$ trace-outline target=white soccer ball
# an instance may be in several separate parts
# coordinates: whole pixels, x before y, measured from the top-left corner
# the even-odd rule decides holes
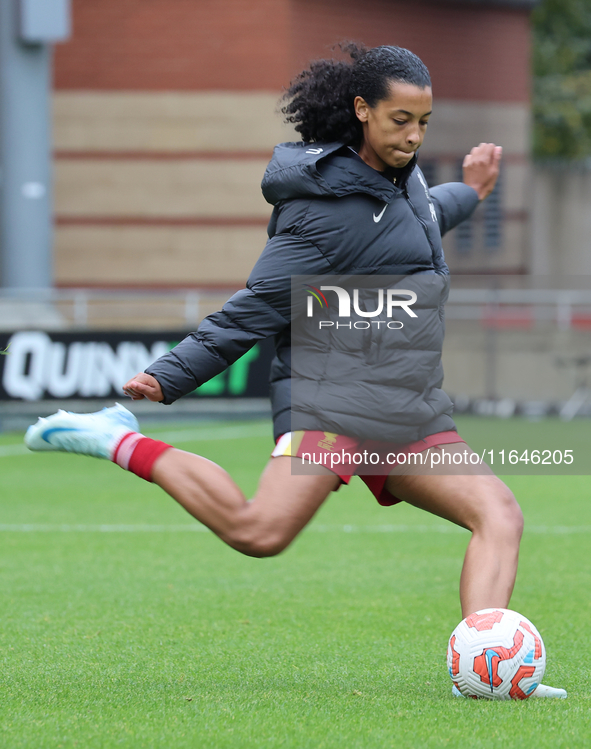
[[[525,617],[514,611],[494,608],[477,611],[461,621],[450,637],[447,654],[447,665],[452,680],[459,691],[467,697],[501,700],[525,700],[531,695],[543,678],[546,665],[546,654],[543,640],[534,625]]]

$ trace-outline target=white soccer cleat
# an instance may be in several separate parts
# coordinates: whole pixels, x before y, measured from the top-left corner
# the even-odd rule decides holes
[[[550,687],[542,684],[540,684],[529,697],[529,699],[536,698],[550,698],[567,699],[567,692],[563,689]],[[454,684],[452,687],[452,696],[457,697],[466,698]]]
[[[563,689],[550,687],[542,684],[540,684],[534,691],[529,698],[550,698],[567,699],[567,692]]]
[[[139,425],[135,416],[118,403],[113,407],[105,408],[98,412],[77,414],[61,410],[46,418],[39,418],[38,422],[28,428],[24,440],[27,447],[33,451],[61,451],[92,456],[111,460],[116,447],[124,435],[130,432],[139,432]]]

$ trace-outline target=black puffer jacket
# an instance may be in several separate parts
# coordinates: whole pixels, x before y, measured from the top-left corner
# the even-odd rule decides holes
[[[441,244],[441,235],[471,215],[479,200],[475,191],[462,183],[448,183],[429,190],[414,158],[394,185],[341,144],[284,143],[277,146],[262,183],[264,197],[274,205],[267,245],[254,267],[245,289],[236,293],[220,311],[207,317],[195,332],[145,370],[160,382],[166,403],[171,403],[221,372],[261,339],[274,335],[277,354],[272,366],[271,387],[275,436],[291,430],[291,280],[292,276],[361,275],[425,275],[420,284],[429,291],[422,295],[423,308],[428,311],[428,346],[423,346],[426,327],[416,328],[416,340],[408,340],[389,355],[396,358],[381,382],[371,361],[362,362],[368,375],[358,419],[348,408],[335,408],[332,423],[325,412],[315,420],[313,407],[294,427],[324,429],[350,435],[401,442],[411,441],[453,427],[451,402],[442,390],[441,349],[443,341],[443,307],[448,291],[448,273]],[[365,349],[356,353],[363,360]]]

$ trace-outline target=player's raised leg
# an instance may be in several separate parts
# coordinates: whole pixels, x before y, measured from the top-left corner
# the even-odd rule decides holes
[[[34,451],[58,450],[108,459],[146,480],[157,483],[184,507],[194,517],[208,527],[230,546],[247,555],[259,557],[274,555],[285,549],[312,517],[331,491],[337,488],[340,479],[325,468],[317,467],[317,476],[291,476],[291,457],[281,457],[272,459],[263,473],[255,497],[248,502],[238,486],[220,466],[200,456],[177,449],[160,441],[150,439],[139,433],[136,419],[127,409],[118,405],[93,414],[77,414],[61,411],[45,419],[41,419],[26,432],[25,443]]]
[[[260,557],[275,555],[284,549],[307,524],[329,494],[338,487],[340,479],[325,468],[319,475],[307,476],[292,475],[291,463],[295,458],[277,457],[269,461],[262,475],[254,498],[248,501],[229,475],[219,466],[201,457],[178,450],[172,450],[162,455],[156,462],[152,474],[153,481],[159,485],[192,515],[206,525],[229,545],[247,555]]]

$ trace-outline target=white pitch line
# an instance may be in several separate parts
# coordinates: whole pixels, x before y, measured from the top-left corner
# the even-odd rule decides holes
[[[26,447],[24,444],[12,444],[8,445],[0,446],[0,457],[9,457],[17,455],[26,454],[33,454]]]
[[[204,428],[187,430],[181,430],[173,432],[150,432],[149,436],[160,441],[171,442],[208,441],[237,439],[251,437],[267,437],[272,438],[272,430],[269,424],[254,424],[246,426],[226,427],[222,428],[216,427],[209,430]]]
[[[194,524],[172,525],[131,525],[119,524],[115,525],[105,524],[98,525],[70,524],[55,525],[49,524],[0,524],[0,532],[41,533],[151,533],[170,532],[174,533],[181,532],[207,532],[207,528],[199,523]]]
[[[208,532],[207,528],[199,523],[168,525],[144,524],[102,524],[98,525],[84,524],[0,524],[0,532],[33,533],[151,533]],[[458,534],[467,533],[464,529],[451,525],[335,525],[313,524],[304,530],[311,532],[324,533],[415,533],[420,534],[431,533]],[[583,534],[591,533],[591,526],[532,526],[526,529],[526,533],[546,535],[560,535]]]
[[[337,532],[352,533],[441,533],[445,534],[454,533],[465,533],[464,529],[453,525],[443,525],[441,524],[433,525],[332,525],[314,524],[308,527],[307,530],[323,533]]]
[[[220,428],[215,427],[210,430],[204,428],[166,432],[149,432],[149,437],[174,444],[186,442],[204,442],[256,437],[268,437],[272,440],[272,434],[270,426],[266,424],[252,424],[254,425]],[[0,446],[0,458],[26,454],[34,454],[26,448],[25,444],[12,444]]]
[[[525,533],[557,535],[562,535],[585,534],[591,532],[591,526],[530,526],[525,525]]]

